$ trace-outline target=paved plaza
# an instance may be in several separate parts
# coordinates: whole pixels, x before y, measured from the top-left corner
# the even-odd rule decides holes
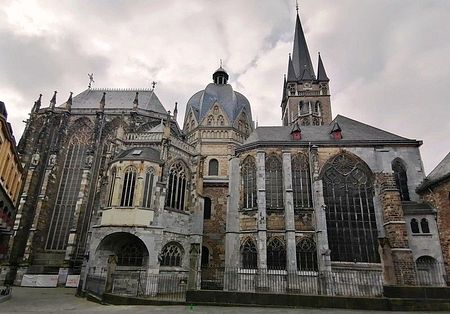
[[[143,313],[149,314],[154,313],[174,314],[183,313],[193,313],[204,314],[208,313],[221,314],[242,314],[240,313],[257,314],[269,313],[274,314],[308,314],[331,313],[337,314],[350,313],[356,314],[363,312],[358,310],[322,309],[297,309],[275,308],[241,307],[192,306],[124,306],[102,305],[96,303],[90,302],[83,298],[79,298],[74,296],[76,290],[64,288],[33,288],[13,287],[13,296],[10,300],[0,304],[0,313],[64,313],[68,314],[75,313]],[[363,313],[387,313],[376,311],[366,311]],[[427,312],[430,313],[445,313],[443,312]],[[394,312],[400,314],[409,312]]]

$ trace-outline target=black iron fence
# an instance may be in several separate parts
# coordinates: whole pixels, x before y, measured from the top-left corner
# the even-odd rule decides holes
[[[141,297],[158,300],[173,301],[185,301],[187,282],[187,274],[181,273],[168,273],[150,274],[142,270],[129,270],[125,271],[116,271],[112,276],[112,289],[111,293],[119,295]]]
[[[200,275],[201,281],[201,289],[212,290],[220,290],[250,292],[267,292],[285,294],[337,295],[348,296],[381,296],[383,289],[382,273],[378,270],[345,270],[323,271],[293,271],[266,269],[258,269],[224,268],[217,267],[213,268],[203,268]]]
[[[398,262],[393,265],[391,269],[395,277],[395,284],[402,286],[418,286],[441,287],[448,286],[450,283],[449,277],[447,273],[445,265],[443,263],[439,263],[432,259],[420,258],[415,263],[407,262]]]
[[[105,269],[101,269],[97,272],[96,272],[92,270],[87,274],[86,281],[85,290],[90,293],[96,296],[100,297],[104,294],[106,285],[106,280],[107,278]]]

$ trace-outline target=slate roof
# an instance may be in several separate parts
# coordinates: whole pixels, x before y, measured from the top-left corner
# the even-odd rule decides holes
[[[222,107],[228,116],[229,120],[233,123],[243,108],[245,108],[251,122],[251,110],[249,102],[246,97],[238,92],[234,91],[230,84],[219,84],[209,83],[205,89],[194,94],[189,100],[187,104],[187,108],[192,107],[198,122],[202,120],[206,114],[211,108],[215,102],[218,102]]]
[[[106,96],[105,103],[106,101],[105,109],[133,109],[133,101],[135,100],[136,92],[139,92],[138,100],[139,104],[138,108],[153,111],[158,113],[167,114],[167,112],[153,90],[149,89],[125,89],[91,88],[93,89],[88,89],[73,97],[72,102],[72,109],[94,109],[98,108],[104,92],[106,92]]]
[[[449,178],[450,178],[450,151],[444,158],[430,173],[419,186],[417,189],[418,193],[419,192],[423,190],[428,187],[429,187]]]
[[[279,126],[259,127],[255,129],[244,143],[242,147],[243,148],[260,144],[281,145],[285,145],[288,141],[294,144],[302,143],[306,144],[310,142],[329,144],[339,144],[341,145],[356,142],[376,144],[393,143],[404,143],[416,145],[421,145],[420,141],[405,138],[354,120],[341,115],[338,115],[329,125],[315,126],[301,126],[302,140],[293,140],[291,134],[292,126]],[[335,140],[329,135],[336,122],[342,130],[342,140]]]
[[[305,37],[300,20],[298,13],[297,15],[294,39],[294,44],[292,56],[292,60],[293,66],[297,80],[315,80],[315,76],[308,48]]]
[[[162,162],[160,158],[160,151],[156,149],[148,147],[134,147],[132,148],[124,151],[119,154],[115,159],[116,160],[140,160],[153,161],[158,163]],[[137,153],[138,151],[142,151],[138,154]],[[137,152],[134,155],[133,152]]]
[[[426,203],[420,203],[409,201],[411,202],[402,202],[402,204],[403,210],[405,214],[415,215],[424,214],[432,214],[436,212],[436,211],[430,204]]]

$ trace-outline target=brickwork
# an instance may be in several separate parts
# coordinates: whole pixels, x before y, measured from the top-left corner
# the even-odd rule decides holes
[[[403,212],[399,191],[396,187],[393,175],[386,173],[376,173],[376,182],[379,192],[380,203],[383,213],[383,218],[385,235],[384,246],[388,246],[388,248],[383,247],[381,250],[386,250],[390,252],[393,265],[389,265],[383,260],[385,272],[392,271],[392,266],[394,271],[397,284],[416,284],[416,275],[413,256],[408,244],[407,232]],[[392,275],[388,275],[387,277],[392,277]]]
[[[225,223],[226,215],[226,196],[228,192],[228,187],[205,187],[203,196],[211,199],[212,206],[211,207],[211,219],[204,219],[203,240],[208,246],[212,255],[210,259],[211,263],[215,265],[223,265],[225,258],[225,235],[226,221]]]
[[[437,209],[437,222],[440,240],[444,262],[446,266],[447,272],[450,276],[450,179],[446,179],[448,180],[443,181],[436,185],[432,186],[428,189],[422,191],[421,196],[425,202],[430,203],[433,207]]]

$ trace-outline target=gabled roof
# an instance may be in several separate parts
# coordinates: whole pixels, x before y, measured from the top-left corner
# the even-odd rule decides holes
[[[315,76],[308,48],[305,37],[300,20],[299,15],[297,14],[295,30],[294,40],[294,44],[292,58],[293,67],[298,80],[315,80]]]
[[[259,127],[255,129],[244,143],[242,147],[243,148],[260,144],[269,145],[286,145],[288,142],[297,145],[300,143],[310,143],[339,145],[360,144],[365,145],[369,144],[374,145],[392,144],[399,143],[397,144],[421,145],[420,141],[405,138],[346,117],[339,114],[329,125],[315,126],[301,126],[302,134],[302,139],[298,141],[293,140],[291,135],[292,126],[279,126]],[[342,129],[342,139],[338,141],[333,139],[330,135],[331,131],[336,124]]]
[[[430,173],[419,186],[417,189],[418,193],[426,188],[436,184],[450,178],[450,151],[444,158]]]
[[[81,93],[73,97],[72,102],[72,109],[98,109],[104,92],[106,93],[105,104],[105,110],[110,109],[132,109],[136,96],[136,92],[139,92],[138,99],[139,109],[153,111],[158,113],[167,114],[167,112],[155,93],[153,89],[121,89],[95,88],[87,89]]]

